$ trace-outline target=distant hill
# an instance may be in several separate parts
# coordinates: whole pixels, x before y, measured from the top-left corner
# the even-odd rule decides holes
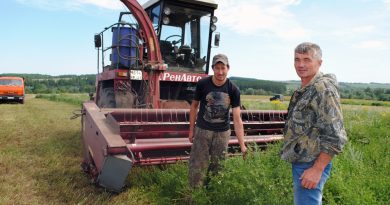
[[[56,76],[37,74],[29,74],[5,73],[4,74],[0,74],[0,76],[18,76],[26,78],[26,89],[28,93],[70,93],[95,92],[95,74],[75,75],[70,74],[68,75],[60,75]],[[278,94],[291,95],[294,91],[300,87],[300,81],[278,81],[262,80],[253,78],[235,77],[229,77],[240,89],[242,94],[251,95],[271,95]],[[390,101],[390,83],[353,83],[339,82],[341,95],[344,98],[371,99],[376,100]]]
[[[87,93],[95,91],[95,82],[96,76],[95,74],[77,75],[62,75],[56,76],[37,74],[3,73],[5,74],[0,74],[0,76],[15,76],[24,77],[25,81],[26,89],[27,93]]]
[[[77,77],[91,77],[95,78],[96,74],[90,74],[76,75],[70,74],[54,76],[50,75],[42,74],[37,74],[19,73],[2,73],[0,76],[15,76],[22,77],[30,79],[39,79],[43,80],[54,79],[69,79]]]
[[[233,81],[240,89],[244,94],[250,94],[248,95],[259,94],[272,94],[282,94],[286,93],[287,89],[286,87],[286,83],[274,81],[265,80],[261,80],[252,78],[234,77],[230,77],[229,79]]]
[[[341,97],[343,98],[354,99],[366,99],[373,100],[390,101],[390,83],[355,83],[339,82],[339,89],[341,93]],[[292,92],[300,87],[300,81],[281,81],[285,83],[286,83],[287,89],[287,93],[293,94],[292,93]]]
[[[375,82],[367,83],[355,83],[343,82],[339,82],[339,86],[341,89],[345,88],[364,89],[368,87],[372,89],[378,88],[389,89],[390,89],[390,83],[373,83]],[[287,84],[287,87],[298,88],[300,85],[300,81],[291,80],[289,81],[279,81]]]
[[[363,88],[363,89],[368,87],[373,89],[380,88],[386,89],[390,89],[390,83],[384,83],[386,84],[378,83],[372,83],[374,82],[368,83],[352,83],[340,82],[340,87],[349,88]]]

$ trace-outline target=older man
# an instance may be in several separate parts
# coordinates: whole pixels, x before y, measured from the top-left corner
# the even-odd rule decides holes
[[[322,61],[322,52],[319,46],[313,43],[301,43],[295,49],[294,64],[297,75],[301,78],[301,87],[295,91],[290,101],[288,111],[288,115],[284,131],[285,141],[282,149],[281,158],[292,163],[292,167],[294,194],[294,204],[304,205],[322,204],[322,192],[324,185],[329,177],[332,165],[331,161],[334,156],[342,151],[343,147],[347,140],[346,133],[344,129],[343,118],[340,106],[340,97],[337,88],[337,84],[336,77],[332,74],[324,74],[319,71]]]

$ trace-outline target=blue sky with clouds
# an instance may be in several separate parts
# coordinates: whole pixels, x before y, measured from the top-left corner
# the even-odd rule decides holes
[[[323,72],[336,74],[339,80],[345,82],[369,82],[390,83],[390,0],[217,0],[219,7],[216,13],[219,19],[217,24],[218,30],[221,34],[221,46],[212,50],[212,54],[225,53],[229,56],[231,65],[230,76],[247,77],[270,80],[298,80],[293,65],[293,50],[296,45],[304,41],[310,41],[318,43],[323,49],[323,64],[321,68]],[[118,12],[125,9],[121,1],[107,0],[2,0],[0,4],[0,25],[1,29],[0,42],[0,73],[35,73],[55,75],[70,74],[91,74],[96,73],[96,51],[93,44],[93,35],[117,20]],[[142,4],[146,0],[138,0]]]

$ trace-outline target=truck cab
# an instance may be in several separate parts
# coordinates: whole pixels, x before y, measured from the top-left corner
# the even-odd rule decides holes
[[[25,97],[24,80],[23,78],[19,77],[4,76],[0,76],[0,101],[2,102],[11,101],[15,101],[24,104]]]

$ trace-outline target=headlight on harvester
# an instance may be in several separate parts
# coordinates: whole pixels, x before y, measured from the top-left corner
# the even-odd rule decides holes
[[[163,10],[165,15],[170,15],[171,13],[171,9],[169,7],[165,7],[164,10]]]
[[[212,20],[212,23],[216,23],[218,20],[219,19],[215,16],[213,16],[211,20]]]
[[[213,26],[212,24],[210,28],[211,30],[213,32],[217,29],[216,25],[213,24]]]
[[[217,28],[215,24],[218,20],[219,19],[215,16],[212,16],[211,20],[211,24],[210,28],[213,33]]]
[[[170,21],[169,18],[170,17],[164,16],[162,20],[163,22],[163,24],[169,24]]]
[[[126,70],[126,72],[122,71],[118,71],[120,72],[117,72],[117,76],[120,77],[127,77],[128,75]]]

